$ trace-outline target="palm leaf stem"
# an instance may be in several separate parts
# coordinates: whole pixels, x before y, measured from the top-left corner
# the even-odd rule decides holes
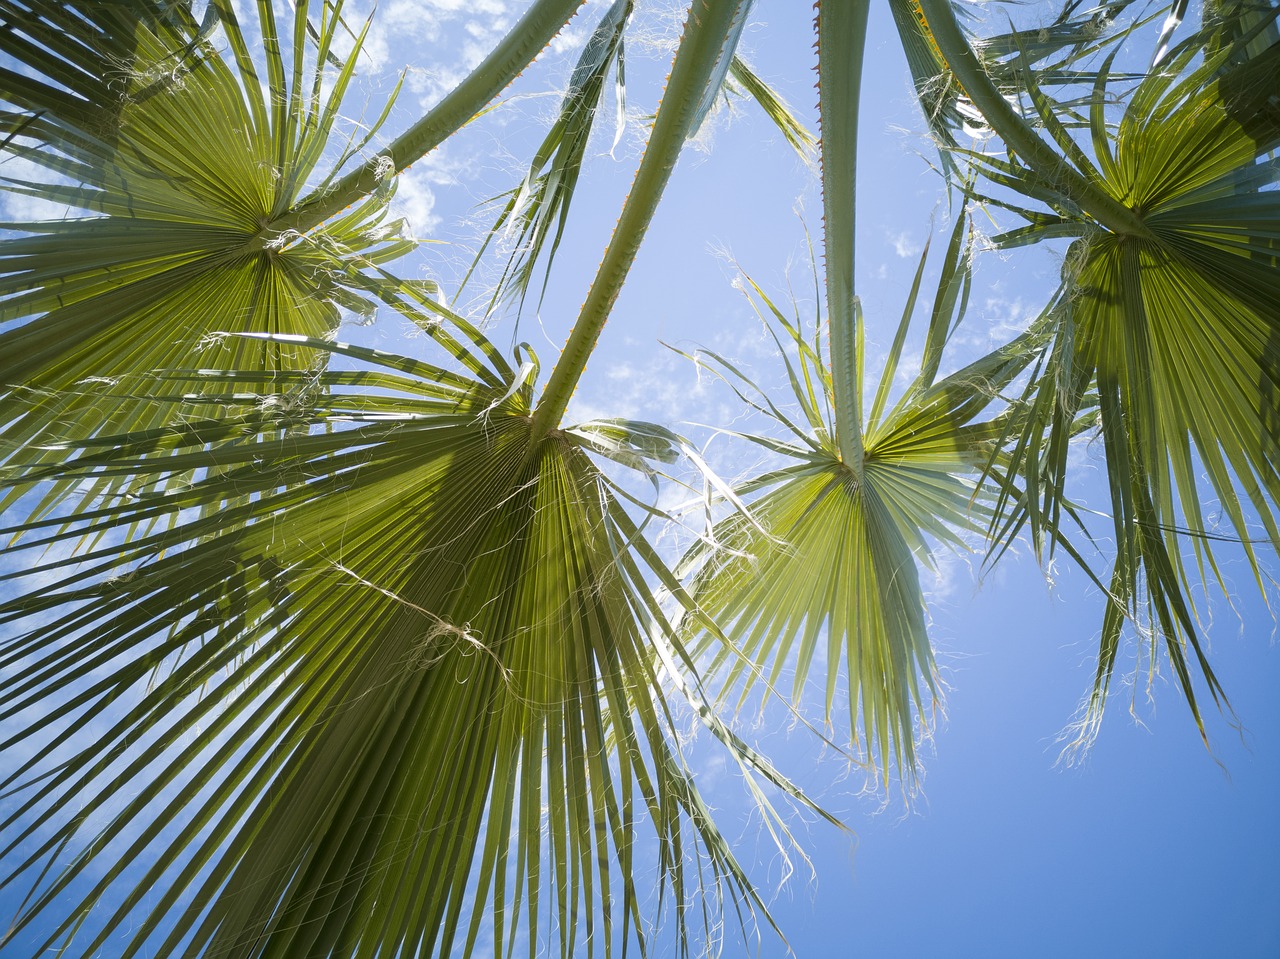
[[[257,239],[264,249],[277,237],[292,230],[303,234],[377,189],[383,181],[421,159],[468,122],[488,104],[530,64],[579,9],[584,0],[536,0],[529,10],[463,81],[424,116],[388,146],[328,188],[316,191],[288,212],[266,224]]]
[[[920,0],[920,5],[938,47],[956,78],[998,136],[1038,174],[1056,185],[1062,193],[1102,225],[1116,234],[1150,239],[1152,233],[1139,216],[1082,175],[1041,138],[1000,93],[962,33],[949,0]]]
[[[725,44],[744,0],[694,0],[646,149],[613,234],[574,327],[534,411],[531,439],[535,443],[558,425],[625,280],[689,133],[700,123],[699,106],[721,58],[730,54]]]
[[[821,128],[821,155],[826,255],[826,289],[830,330],[830,346],[836,437],[841,459],[858,476],[863,462],[861,359],[859,313],[855,298],[855,205],[857,153],[857,126],[863,53],[869,7],[867,0],[820,4],[816,25],[818,36],[819,107]]]

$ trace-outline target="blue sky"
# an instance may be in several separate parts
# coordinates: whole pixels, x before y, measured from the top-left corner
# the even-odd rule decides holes
[[[924,785],[909,810],[895,799],[860,794],[862,780],[773,707],[740,716],[743,727],[791,776],[849,824],[852,839],[796,816],[793,827],[812,863],[776,890],[781,867],[733,776],[723,775],[711,748],[694,752],[712,802],[797,956],[1280,956],[1280,822],[1273,810],[1280,783],[1280,657],[1274,646],[1275,623],[1241,559],[1224,551],[1235,609],[1210,592],[1212,661],[1233,704],[1240,731],[1203,696],[1211,750],[1205,750],[1166,663],[1152,680],[1136,644],[1125,649],[1099,739],[1074,766],[1060,762],[1061,740],[1091,683],[1103,606],[1089,582],[1063,559],[1046,572],[1023,547],[980,577],[981,556],[942,556],[930,593],[931,634],[949,691],[924,756]],[[697,437],[728,476],[750,461],[701,425],[724,425],[738,414],[732,397],[658,342],[715,348],[781,386],[769,343],[734,284],[735,261],[773,295],[793,284],[802,309],[813,310],[805,223],[817,239],[822,217],[815,177],[749,103],[721,112],[682,160],[569,415],[651,418]],[[920,250],[933,231],[945,238],[948,214],[887,10],[876,7],[868,50],[859,192],[860,282],[872,365],[890,340]],[[427,245],[399,272],[436,277],[453,294],[485,218],[476,204],[516,183],[550,113],[575,51],[604,5],[593,1],[542,61],[507,94],[507,103],[409,171],[398,201]],[[611,157],[612,127],[598,131],[545,301],[525,308],[517,337],[534,343],[547,373],[580,303],[625,195],[667,64],[676,15],[646,13],[627,63],[630,121]],[[404,64],[412,66],[391,134],[440,94],[510,22],[517,0],[393,0],[380,4],[360,87],[372,100]],[[975,294],[953,365],[994,345],[1025,324],[1056,287],[1060,249],[979,256]],[[759,0],[743,47],[750,62],[813,125],[812,35],[809,3]],[[384,318],[375,327],[344,330],[343,338],[410,352],[397,322]],[[1093,506],[1105,504],[1097,450],[1080,448],[1077,480]],[[758,941],[727,939],[724,954],[781,957],[788,949],[764,930]],[[509,316],[489,331],[500,344],[512,336]],[[475,297],[463,294],[458,308],[475,308]],[[821,721],[816,697],[805,716]]]

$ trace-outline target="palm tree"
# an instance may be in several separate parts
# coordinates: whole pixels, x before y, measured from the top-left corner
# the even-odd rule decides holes
[[[675,735],[676,714],[688,708],[710,729],[770,810],[764,785],[817,809],[719,717],[709,680],[726,690],[776,678],[787,662],[802,680],[820,637],[844,656],[853,746],[886,772],[915,770],[915,733],[936,691],[916,567],[930,545],[987,528],[997,553],[1027,527],[1038,550],[1063,549],[1084,564],[1066,472],[1066,443],[1096,422],[1106,444],[1118,549],[1109,581],[1094,706],[1100,710],[1126,621],[1161,637],[1200,721],[1186,647],[1197,655],[1212,694],[1223,695],[1202,654],[1182,553],[1185,538],[1212,569],[1194,467],[1206,470],[1241,539],[1251,542],[1242,493],[1278,548],[1274,7],[1221,4],[1129,94],[1118,127],[1109,112],[1113,53],[1099,69],[1084,68],[1101,46],[1093,15],[1072,9],[1035,38],[1016,32],[975,40],[944,0],[891,3],[931,126],[957,188],[1028,220],[1000,240],[1077,236],[1062,288],[1029,333],[950,376],[938,376],[950,334],[962,316],[969,258],[963,217],[957,217],[926,337],[922,369],[896,399],[891,395],[925,260],[870,407],[864,411],[864,324],[854,286],[856,147],[867,4],[821,3],[817,23],[828,349],[756,290],[779,326],[802,424],[712,358],[747,400],[775,416],[791,437],[752,436],[788,463],[735,487],[706,479],[734,509],[678,568],[667,565],[602,467],[601,457],[655,476],[693,449],[667,427],[612,419],[566,426],[563,419],[685,142],[728,84],[753,95],[801,150],[804,128],[735,54],[751,0],[694,0],[637,175],[563,353],[538,394],[539,363],[522,345],[510,361],[429,284],[398,279],[387,267],[413,245],[387,214],[396,174],[465,125],[538,56],[581,0],[537,0],[475,72],[386,148],[368,151],[385,110],[365,137],[337,143],[335,121],[356,64],[340,3],[299,1],[284,30],[268,0],[247,31],[227,0],[212,0],[202,18],[183,0],[90,4],[29,0],[0,4],[0,45],[21,69],[3,70],[5,149],[37,165],[11,191],[63,203],[94,215],[34,225],[5,240],[0,282],[1,532],[40,558],[4,577],[3,749],[32,744],[6,782],[5,865],[31,891],[10,937],[36,936],[35,947],[89,956],[128,930],[125,955],[388,956],[472,952],[490,921],[494,943],[605,951],[651,940],[639,876],[652,870],[682,953],[725,912],[745,907],[768,919],[747,875],[708,813]],[[593,30],[557,120],[495,227],[518,233],[494,303],[523,298],[543,261],[550,268],[609,71],[619,67],[633,0],[617,0]],[[421,327],[434,353],[406,358],[333,341],[340,311],[385,308]],[[1009,148],[1007,156],[961,150],[954,134],[964,123],[982,122]],[[1086,82],[1085,114],[1044,90]],[[829,656],[829,712],[842,657]],[[1207,358],[1187,376],[1188,344]]]

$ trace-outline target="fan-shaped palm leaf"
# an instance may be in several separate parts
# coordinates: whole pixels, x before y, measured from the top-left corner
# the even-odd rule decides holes
[[[267,60],[264,80],[230,6],[214,4],[229,53],[223,55],[183,6],[133,23],[131,60],[106,72],[109,115],[94,114],[95,102],[53,113],[18,88],[9,95],[35,116],[9,150],[46,171],[45,179],[7,177],[7,190],[93,213],[89,218],[14,226],[31,234],[5,240],[0,383],[4,384],[4,442],[19,446],[46,429],[111,432],[161,422],[167,410],[149,405],[151,421],[139,421],[138,405],[102,402],[103,384],[158,369],[222,365],[272,372],[297,366],[276,344],[253,341],[210,343],[203,336],[215,330],[276,331],[322,336],[336,327],[340,307],[362,308],[362,299],[350,291],[347,270],[398,256],[412,246],[385,217],[386,196],[375,197],[310,237],[265,238],[263,226],[293,206],[323,157],[355,62],[354,52],[329,79],[333,89],[322,95],[323,70],[316,65],[306,77],[308,53],[322,64],[330,52],[339,18],[327,16],[313,52],[306,40],[306,4],[299,4],[294,18],[291,60],[285,61],[270,4],[258,5]],[[38,42],[53,43],[56,23],[34,19],[27,27]],[[48,63],[50,81],[66,84],[71,67],[59,59]]]
[[[644,871],[674,915],[684,953],[686,911],[695,893],[760,905],[701,803],[678,752],[656,670],[684,656],[650,594],[646,575],[673,584],[584,452],[603,441],[671,458],[664,431],[606,424],[534,438],[528,417],[535,365],[513,371],[474,330],[452,315],[443,327],[405,299],[399,303],[478,376],[458,374],[425,362],[302,337],[260,336],[294,352],[326,351],[355,361],[357,369],[279,374],[275,393],[256,392],[256,376],[182,371],[174,384],[198,381],[186,425],[63,444],[64,464],[38,470],[52,482],[130,475],[136,495],[103,501],[74,518],[23,524],[30,550],[88,537],[98,544],[67,561],[46,560],[24,594],[0,607],[12,637],[4,646],[3,720],[15,732],[0,749],[35,743],[4,784],[15,806],[4,826],[10,875],[36,883],[9,936],[85,957],[129,934],[120,955],[371,956],[446,955],[489,934],[500,949],[527,937],[531,956],[558,938],[562,955],[605,953],[632,934],[646,943]],[[709,718],[742,764],[786,784]],[[702,881],[688,874],[694,861],[711,869]],[[177,470],[195,478],[179,487],[167,479]],[[152,529],[121,541],[118,529]],[[29,480],[30,463],[6,472]]]
[[[221,367],[270,376],[318,359],[266,341],[206,338],[212,331],[264,331],[323,337],[335,329],[341,309],[370,312],[365,272],[413,247],[399,224],[385,221],[393,175],[465,123],[522,69],[575,11],[581,0],[538,0],[477,70],[427,115],[373,158],[361,156],[391,106],[361,135],[340,142],[334,127],[361,45],[339,59],[333,49],[343,30],[340,2],[298,3],[283,36],[271,2],[259,0],[254,8],[257,30],[243,31],[230,0],[212,0],[203,23],[194,21],[189,4],[102,4],[85,17],[61,0],[5,6],[3,40],[25,69],[4,72],[6,153],[29,160],[36,173],[13,172],[2,183],[11,192],[88,212],[87,218],[7,225],[28,235],[0,241],[0,455],[47,433],[87,435],[158,426],[173,410],[122,398],[147,392],[140,380],[158,369]],[[341,169],[356,157],[360,164],[339,179]],[[110,399],[111,388],[123,381],[122,397]]]
[[[917,564],[930,564],[930,541],[964,546],[962,535],[982,528],[992,498],[975,486],[1003,427],[999,421],[979,422],[977,418],[1028,360],[1021,340],[935,383],[941,348],[963,312],[969,252],[958,223],[941,275],[920,372],[890,409],[888,403],[924,267],[924,257],[866,422],[860,467],[849,464],[835,440],[837,394],[833,375],[813,343],[752,284],[775,322],[785,330],[779,349],[796,354],[786,365],[802,420],[796,423],[765,399],[725,359],[709,354],[746,401],[785,427],[787,439],[744,436],[782,458],[783,464],[741,484],[736,490],[750,505],[716,524],[710,537],[693,549],[682,564],[697,571],[691,590],[697,604],[716,622],[734,648],[709,639],[712,669],[723,677],[725,692],[739,682],[743,699],[761,677],[773,684],[790,671],[797,700],[815,662],[825,661],[825,704],[829,716],[844,672],[848,686],[848,715],[851,731],[877,772],[914,777],[917,723],[939,693]]]
[[[1266,155],[1280,144],[1280,121],[1273,92],[1280,87],[1280,45],[1272,44],[1256,55],[1242,55],[1242,45],[1225,45],[1193,67],[1211,33],[1194,36],[1170,53],[1162,70],[1137,86],[1113,135],[1105,123],[1105,73],[1095,90],[1092,160],[1041,112],[1088,193],[1122,205],[1136,221],[1134,229],[1100,230],[1081,209],[1091,197],[1062,194],[1059,181],[1017,159],[978,158],[991,181],[1052,205],[1047,212],[1026,211],[1030,225],[1000,238],[1011,245],[1049,236],[1078,235],[1067,257],[1062,286],[1045,319],[1053,338],[1038,376],[1028,389],[1029,416],[1023,420],[1014,458],[1028,485],[1029,501],[1006,504],[1010,524],[1029,522],[1038,543],[1055,523],[1067,483],[1067,445],[1081,413],[1097,403],[1097,422],[1105,443],[1118,550],[1086,738],[1097,725],[1125,616],[1150,629],[1153,657],[1159,636],[1199,723],[1188,653],[1192,651],[1215,699],[1222,695],[1201,647],[1182,556],[1183,533],[1189,535],[1203,574],[1215,565],[1202,504],[1203,475],[1257,574],[1256,536],[1280,548],[1275,511],[1280,498],[1280,311],[1280,194],[1273,189],[1280,168]]]
[[[333,353],[380,365],[384,370],[278,370],[267,393],[258,369],[213,374],[177,367],[158,403],[186,404],[183,423],[59,443],[54,456],[14,453],[10,482],[103,483],[129,476],[131,493],[16,527],[30,549],[80,541],[79,555],[43,564],[39,581],[0,612],[20,633],[6,647],[6,717],[36,717],[13,742],[47,736],[10,780],[21,792],[8,859],[36,887],[14,933],[42,932],[42,944],[90,954],[128,923],[136,930],[128,950],[247,955],[385,956],[447,953],[457,943],[471,949],[490,915],[509,949],[522,929],[534,954],[547,923],[565,955],[575,951],[579,915],[599,917],[582,938],[589,952],[641,934],[637,831],[657,837],[656,886],[676,917],[683,952],[692,860],[709,865],[708,891],[759,906],[692,787],[669,735],[669,715],[656,681],[659,661],[676,677],[689,664],[650,592],[646,576],[682,595],[583,452],[668,455],[670,434],[616,423],[559,430],[568,391],[550,387],[530,416],[536,365],[529,356],[516,372],[456,316],[443,328],[421,290],[376,271],[360,285],[420,321],[469,373],[276,332],[247,336],[301,356]],[[712,1],[692,15],[634,190],[584,311],[586,336],[597,336],[684,138],[739,4]],[[122,706],[93,749],[62,756],[102,704],[147,685],[136,705]],[[747,766],[790,788],[716,720],[687,678],[682,681],[701,717]],[[118,880],[135,874],[167,891],[94,908]],[[586,353],[572,344],[559,368],[570,392]],[[123,781],[143,784],[123,808],[110,809],[111,796]],[[66,921],[45,924],[68,896],[81,904]],[[43,871],[70,844],[70,870]]]

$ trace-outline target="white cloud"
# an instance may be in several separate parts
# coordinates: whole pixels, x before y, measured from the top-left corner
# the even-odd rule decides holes
[[[430,173],[407,170],[398,176],[396,194],[391,204],[391,212],[396,216],[404,217],[408,223],[410,233],[418,238],[424,238],[435,231],[439,226],[440,218],[433,213],[436,201],[434,192],[428,184]]]
[[[379,34],[379,49],[384,40],[390,56],[399,62],[409,64],[406,84],[409,90],[419,95],[420,108],[429,109],[468,74],[509,30],[513,19],[509,0],[393,0],[375,17],[375,29]],[[430,62],[430,69],[415,65]]]
[[[921,251],[922,247],[917,241],[913,240],[907,232],[904,231],[888,235],[897,257],[904,258],[915,256]]]
[[[509,4],[504,0],[420,0],[418,6],[427,8],[445,15],[455,15],[463,11],[490,16],[503,16],[507,13]]]
[[[570,27],[563,30],[552,40],[549,49],[552,54],[559,55],[575,50],[586,43],[587,31],[583,29],[575,29]]]

